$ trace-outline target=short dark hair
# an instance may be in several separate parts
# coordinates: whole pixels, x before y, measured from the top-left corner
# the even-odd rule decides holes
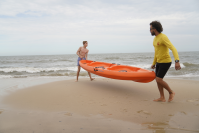
[[[86,42],[87,44],[87,41],[83,41],[83,46]]]
[[[158,21],[153,21],[149,24],[153,26],[152,27],[156,29],[160,34],[163,30],[161,23]]]

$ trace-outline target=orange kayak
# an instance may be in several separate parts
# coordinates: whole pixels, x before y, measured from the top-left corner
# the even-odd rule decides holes
[[[132,80],[132,81],[145,83],[150,82],[154,80],[156,76],[154,71],[151,71],[144,69],[141,68],[124,65],[117,64],[113,63],[108,63],[95,61],[89,60],[83,60],[79,61],[80,66],[87,71],[93,73],[93,74],[109,78],[123,80]]]

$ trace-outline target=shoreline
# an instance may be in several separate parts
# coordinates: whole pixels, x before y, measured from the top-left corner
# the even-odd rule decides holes
[[[145,128],[147,132],[154,130],[181,130],[183,133],[188,131],[197,132],[199,127],[198,120],[199,113],[198,110],[199,105],[198,101],[199,97],[198,92],[199,81],[192,80],[170,79],[165,79],[176,93],[174,100],[170,103],[166,102],[153,102],[153,99],[159,97],[159,93],[155,81],[148,83],[138,83],[130,81],[123,81],[104,78],[96,78],[95,81],[90,81],[89,78],[80,78],[79,82],[74,82],[74,80],[66,80],[53,82],[17,90],[11,92],[3,98],[1,103],[3,108],[0,108],[1,112],[0,117],[2,116],[11,110],[21,110],[22,112],[34,112],[40,111],[48,113],[63,112],[68,115],[74,114],[78,114],[86,118],[90,118],[92,116],[100,116],[104,119],[109,119],[121,121],[120,124],[126,121],[127,122],[138,125],[138,129]],[[168,99],[168,95],[165,90],[166,101]],[[98,120],[100,118],[94,118],[94,120]],[[27,113],[27,119],[30,115]],[[139,124],[143,125],[141,128]]]

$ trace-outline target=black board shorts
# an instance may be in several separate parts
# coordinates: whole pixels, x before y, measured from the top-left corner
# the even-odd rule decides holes
[[[156,77],[162,78],[163,79],[170,67],[172,63],[172,62],[168,63],[156,63],[156,71],[155,69],[156,73]]]

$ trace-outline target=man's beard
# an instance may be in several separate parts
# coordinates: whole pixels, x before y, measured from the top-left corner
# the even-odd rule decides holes
[[[155,32],[151,32],[151,35],[154,36],[155,34]]]

